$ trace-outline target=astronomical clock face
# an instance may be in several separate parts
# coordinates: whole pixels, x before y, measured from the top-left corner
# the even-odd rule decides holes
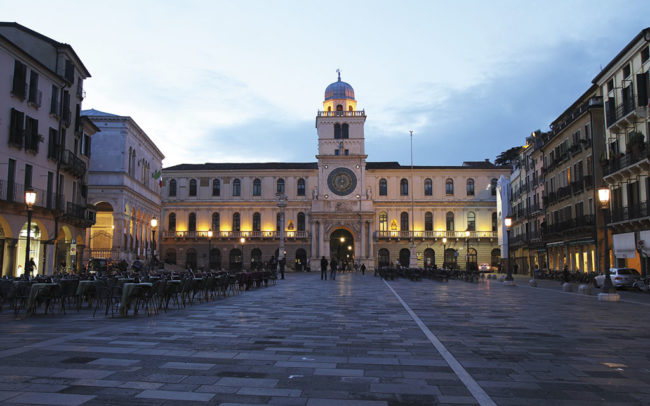
[[[341,196],[345,196],[351,193],[355,189],[357,182],[356,176],[352,170],[345,168],[337,168],[330,173],[328,177],[328,186],[331,191],[337,195]]]

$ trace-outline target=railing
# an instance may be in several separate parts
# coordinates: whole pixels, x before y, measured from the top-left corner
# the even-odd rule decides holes
[[[466,238],[466,231],[401,231],[393,230],[395,231],[375,231],[374,234],[375,239],[408,239],[412,238],[419,239],[437,239],[445,237],[448,238],[455,238],[462,239]],[[469,238],[471,239],[484,238],[497,238],[497,231],[470,231]]]
[[[597,96],[591,98],[583,103],[576,109],[572,111],[563,118],[563,120],[555,123],[551,126],[553,133],[557,134],[565,128],[572,123],[584,113],[589,107],[594,106],[598,106],[602,107],[603,102],[603,98],[601,96]]]
[[[85,173],[87,168],[85,162],[75,154],[71,151],[66,149],[63,153],[61,164],[61,168],[69,172],[78,178],[82,177]]]
[[[5,180],[0,180],[0,201],[4,201],[16,203],[24,204],[24,195],[25,189],[24,185],[13,182],[8,182]],[[58,209],[63,210],[64,204],[64,199],[63,195],[57,195],[54,193],[48,193],[42,189],[32,188],[36,193],[36,202],[33,206],[51,209]]]
[[[630,97],[625,100],[620,104],[613,110],[608,110],[606,116],[607,114],[607,126],[608,128],[624,117],[635,109],[635,101],[636,95],[631,93]]]
[[[606,165],[603,166],[603,175],[606,176],[616,172],[620,170],[630,166],[642,160],[650,158],[650,148],[647,143],[643,143],[641,148],[637,150],[631,150],[626,154],[609,160]]]
[[[578,229],[585,227],[591,227],[595,225],[595,219],[594,215],[587,215],[567,220],[554,224],[547,225],[545,231],[546,233],[550,234],[568,232],[575,231],[579,231]]]
[[[280,232],[276,231],[214,231],[212,237],[213,240],[220,239],[237,239],[241,238],[252,239],[280,239]],[[162,231],[162,238],[190,239],[209,239],[208,235],[209,231]],[[309,238],[309,233],[306,231],[295,231],[289,230],[284,232],[286,239],[304,239]]]
[[[593,175],[588,175],[583,177],[583,181],[585,189],[592,189],[594,186],[594,179]]]
[[[584,184],[582,179],[581,179],[571,183],[571,190],[573,194],[577,194],[583,191],[584,189]]]
[[[648,202],[644,202],[626,207],[617,208],[613,208],[611,212],[611,222],[619,222],[628,221],[641,218],[649,217],[650,215],[648,208]]]
[[[361,117],[365,116],[365,110],[361,110],[363,111],[318,111],[318,116],[321,117]]]
[[[568,186],[564,186],[566,187],[560,187],[557,192],[557,196],[558,200],[566,197],[570,196],[571,192],[571,188]]]

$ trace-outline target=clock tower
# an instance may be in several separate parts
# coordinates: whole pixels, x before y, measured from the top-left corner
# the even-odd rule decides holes
[[[313,197],[311,217],[313,230],[312,246],[313,260],[324,256],[328,258],[336,258],[339,263],[343,261],[364,263],[371,260],[372,242],[370,236],[373,217],[374,219],[370,187],[365,183],[366,163],[364,125],[366,118],[365,111],[357,109],[357,103],[352,86],[342,80],[338,71],[338,80],[326,87],[322,110],[318,111],[316,119],[316,126],[318,138],[318,186],[313,192]]]

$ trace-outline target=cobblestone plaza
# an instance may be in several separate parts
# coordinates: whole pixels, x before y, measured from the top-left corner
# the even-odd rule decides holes
[[[387,282],[368,274],[342,273],[336,280],[321,281],[314,272],[292,274],[276,285],[158,315],[123,318],[94,318],[89,310],[16,318],[7,309],[0,315],[0,401],[4,404],[95,405],[117,404],[140,405],[216,404],[221,405],[340,405],[380,406],[449,404],[514,405],[650,405],[650,392],[648,295],[624,291],[620,303],[601,303],[593,296],[562,292],[557,283],[543,283],[537,288],[528,287],[521,279],[513,289],[493,280],[478,283],[394,280]]]

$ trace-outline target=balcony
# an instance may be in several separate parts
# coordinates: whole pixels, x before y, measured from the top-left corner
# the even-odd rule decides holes
[[[87,206],[78,204],[71,202],[67,202],[66,208],[62,215],[62,219],[63,221],[76,226],[84,228],[90,227],[95,224],[95,212]]]
[[[584,183],[582,179],[580,179],[571,183],[571,190],[574,195],[581,193],[584,189]]]
[[[544,234],[550,235],[557,234],[573,234],[585,232],[585,228],[589,229],[590,233],[595,225],[595,215],[585,215],[583,216],[563,221],[553,224],[547,224],[545,227]]]
[[[318,111],[318,117],[365,117],[365,110],[361,110],[363,111]]]
[[[629,207],[613,208],[611,211],[611,223],[617,223],[635,221],[639,221],[643,220],[650,221],[650,215],[648,207],[648,202],[645,202],[637,204],[628,206]]]
[[[529,218],[535,217],[541,214],[542,210],[539,204],[535,204],[533,205],[532,205],[526,209],[526,217]]]
[[[24,185],[13,182],[9,182],[5,180],[0,180],[0,201],[2,201],[24,205],[24,197],[25,189]],[[36,201],[34,206],[53,210],[56,209],[62,210],[64,206],[64,199],[62,195],[57,195],[54,193],[48,193],[44,190],[35,188],[31,188],[36,192]]]
[[[61,169],[68,172],[74,176],[78,178],[83,177],[86,172],[87,167],[85,162],[75,154],[71,151],[66,149],[63,153],[61,163]]]
[[[584,188],[588,190],[594,188],[594,176],[592,175],[586,175],[588,176],[584,176],[583,179]]]
[[[642,148],[630,150],[628,153],[611,159],[603,166],[603,179],[609,184],[617,183],[632,177],[635,177],[642,174],[647,174],[650,169],[650,146],[647,142],[643,144]]]
[[[557,199],[560,200],[570,196],[571,194],[571,188],[570,186],[566,186],[564,187],[560,187],[557,192]]]
[[[276,231],[218,231],[213,233],[212,240],[228,240],[233,239],[238,240],[243,237],[249,240],[278,240],[280,237],[280,232]],[[209,239],[208,234],[209,231],[163,231],[161,236],[165,239],[192,240]],[[285,231],[285,239],[290,240],[301,239],[305,239],[309,238],[309,233],[306,231]]]
[[[453,238],[460,239],[466,239],[465,231],[400,231],[394,230],[396,231],[375,231],[374,234],[375,241],[380,240],[409,240],[413,238],[421,240],[433,240],[445,237],[449,239]],[[497,238],[497,231],[470,231],[469,239],[492,238]]]
[[[630,96],[615,108],[608,108],[606,112],[607,126],[612,132],[618,132],[626,130],[629,127],[633,127],[635,122],[639,119],[644,119],[646,116],[646,111],[645,106],[637,106],[635,101],[637,96],[634,94],[630,93]]]

